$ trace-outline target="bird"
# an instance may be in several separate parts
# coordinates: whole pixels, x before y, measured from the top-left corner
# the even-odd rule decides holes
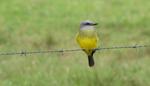
[[[98,42],[99,40],[95,26],[99,24],[89,20],[84,20],[86,21],[82,21],[80,24],[80,27],[78,32],[76,36],[76,40],[82,50],[87,54],[89,67],[93,67],[95,63],[94,61],[93,54],[95,53],[96,49],[98,46]]]

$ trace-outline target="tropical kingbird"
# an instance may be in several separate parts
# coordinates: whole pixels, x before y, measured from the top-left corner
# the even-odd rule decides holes
[[[98,24],[91,21],[87,20],[82,22],[81,22],[79,31],[76,37],[76,40],[77,42],[83,50],[87,55],[88,57],[88,62],[90,67],[94,66],[94,62],[93,55],[95,53],[96,49],[94,48],[97,48],[98,44],[98,38],[97,33],[94,26]]]

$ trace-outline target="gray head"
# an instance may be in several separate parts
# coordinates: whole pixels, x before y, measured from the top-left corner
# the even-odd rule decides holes
[[[97,23],[87,20],[80,23],[80,28],[82,28],[88,26],[92,26],[92,27],[96,25],[97,25]]]

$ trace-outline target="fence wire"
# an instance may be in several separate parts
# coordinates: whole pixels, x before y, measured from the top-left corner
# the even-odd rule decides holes
[[[34,54],[47,53],[57,52],[60,53],[67,52],[71,52],[80,51],[84,49],[58,49],[56,50],[44,50],[30,51],[22,50],[24,51],[12,52],[0,52],[0,55],[23,55]],[[120,46],[108,47],[104,47],[96,48],[95,50],[99,51],[106,50],[122,49],[128,49],[133,48],[131,49],[142,48],[149,48],[150,46],[150,45],[134,45],[130,46]]]

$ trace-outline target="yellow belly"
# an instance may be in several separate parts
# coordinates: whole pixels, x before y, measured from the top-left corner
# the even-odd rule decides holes
[[[96,30],[84,30],[82,31],[81,31],[77,34],[76,39],[77,42],[82,49],[84,49],[85,52],[89,55],[92,53],[93,49],[97,48],[98,42],[98,37],[96,32],[94,31]]]
[[[95,37],[89,37],[91,38],[85,37],[79,37],[78,35],[77,41],[81,48],[86,49],[93,49],[97,47],[97,38]]]

